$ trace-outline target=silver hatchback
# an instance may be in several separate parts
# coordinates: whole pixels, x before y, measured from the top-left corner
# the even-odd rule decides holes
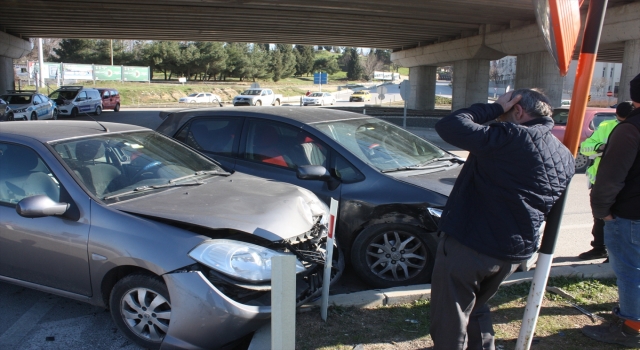
[[[300,187],[239,173],[226,172],[220,165],[188,147],[145,128],[122,124],[73,121],[43,122],[34,123],[7,123],[0,130],[0,280],[109,308],[118,328],[133,341],[146,348],[177,348],[208,349],[226,346],[264,324],[270,318],[270,257],[291,253],[297,257],[297,304],[320,295],[326,243],[328,208],[313,193]],[[337,253],[332,282],[340,276],[344,263]]]

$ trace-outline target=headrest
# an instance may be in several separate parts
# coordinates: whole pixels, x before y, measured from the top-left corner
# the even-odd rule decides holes
[[[103,157],[105,153],[104,145],[102,141],[96,140],[88,140],[76,143],[76,158],[81,161],[88,161]]]

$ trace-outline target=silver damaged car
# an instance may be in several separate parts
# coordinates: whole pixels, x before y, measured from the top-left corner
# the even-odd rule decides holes
[[[145,128],[124,124],[71,121],[39,122],[33,123],[9,123],[0,128],[0,280],[109,308],[119,330],[136,343],[147,348],[170,348],[212,349],[232,346],[236,340],[262,326],[270,317],[271,256],[294,254],[297,259],[297,303],[301,304],[320,295],[325,258],[328,211],[327,206],[308,190],[292,185],[225,170],[217,163],[190,148]],[[338,279],[345,264],[341,254],[334,254],[332,283]]]

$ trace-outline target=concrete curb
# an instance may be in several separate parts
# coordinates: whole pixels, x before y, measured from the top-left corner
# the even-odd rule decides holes
[[[366,308],[411,303],[420,300],[429,300],[431,293],[431,284],[426,284],[376,290],[371,290],[345,294],[333,295],[329,297],[329,305],[333,306]],[[594,264],[575,266],[556,266],[551,268],[550,277],[607,278],[616,278],[610,264]],[[270,323],[255,332],[248,350],[269,350],[271,343]],[[508,286],[531,281],[534,274],[534,270],[523,272],[518,272],[511,275],[501,286]],[[320,306],[320,300],[299,307],[298,312],[312,311]]]

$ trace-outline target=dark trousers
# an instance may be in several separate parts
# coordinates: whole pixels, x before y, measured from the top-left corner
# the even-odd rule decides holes
[[[476,349],[495,349],[494,340],[494,334],[489,307],[486,303],[497,291],[501,283],[518,268],[520,264],[497,259],[481,254],[462,244],[452,237],[442,233],[438,245],[434,270],[432,277],[431,304],[431,322],[430,333],[433,340],[435,350]]]
[[[604,220],[598,218],[594,218],[594,224],[592,228],[593,241],[591,241],[591,246],[596,249],[600,249],[605,250],[604,233]]]

